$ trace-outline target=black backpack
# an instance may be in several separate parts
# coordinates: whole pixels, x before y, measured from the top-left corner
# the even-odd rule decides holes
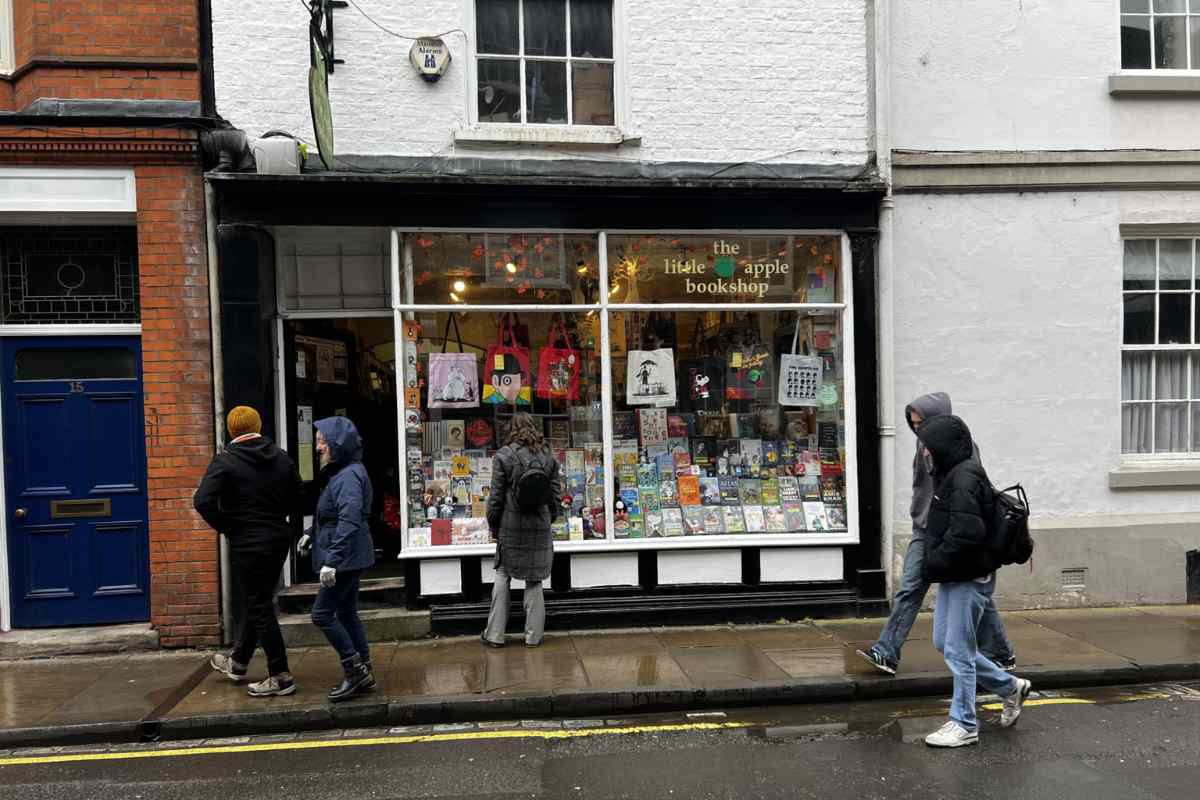
[[[1030,512],[1027,497],[1023,488],[1019,483],[1002,490],[992,489],[993,508],[988,525],[988,537],[990,549],[995,553],[1002,564],[1024,564],[1031,558],[1034,548],[1034,543],[1029,531],[1028,521]]]
[[[551,501],[550,495],[552,466],[547,466],[545,457],[535,456],[526,466],[516,482],[513,495],[519,509],[524,512],[538,512],[541,507],[549,505]]]

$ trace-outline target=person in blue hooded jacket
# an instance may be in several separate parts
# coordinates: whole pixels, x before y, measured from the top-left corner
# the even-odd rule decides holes
[[[376,683],[371,666],[368,642],[358,611],[359,585],[363,572],[374,564],[374,548],[368,522],[372,501],[372,484],[362,463],[363,446],[357,429],[348,418],[332,417],[316,421],[316,448],[321,464],[319,482],[323,484],[317,504],[313,533],[301,539],[301,550],[312,548],[312,569],[318,573],[321,586],[312,610],[312,619],[338,654],[343,667],[344,680],[327,695],[331,701],[337,702],[374,688]]]

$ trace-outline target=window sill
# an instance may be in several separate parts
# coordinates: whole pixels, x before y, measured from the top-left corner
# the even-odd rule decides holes
[[[1109,76],[1109,94],[1115,96],[1200,95],[1200,70],[1155,71],[1151,70],[1131,70],[1114,73]]]
[[[489,124],[485,123],[472,126],[454,133],[455,144],[468,146],[475,145],[501,145],[505,144],[540,145],[562,145],[592,147],[617,147],[623,145],[640,144],[640,137],[626,136],[618,127],[606,126],[522,125],[518,124]]]
[[[1200,487],[1200,461],[1188,461],[1177,463],[1149,462],[1145,463],[1128,462],[1109,472],[1109,488],[1116,489],[1186,487]]]

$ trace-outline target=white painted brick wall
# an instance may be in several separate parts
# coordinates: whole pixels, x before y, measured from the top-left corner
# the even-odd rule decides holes
[[[446,76],[435,85],[422,82],[408,63],[409,44],[386,35],[351,8],[335,12],[336,52],[345,61],[329,79],[338,154],[544,158],[572,157],[611,160],[864,164],[870,140],[866,0],[710,0],[617,0],[624,44],[616,56],[624,62],[625,84],[617,89],[627,103],[625,132],[643,137],[641,146],[573,151],[568,148],[466,148],[454,145],[453,132],[468,125],[468,103],[475,97],[465,84],[469,54],[461,34],[446,35],[454,59]],[[217,99],[219,114],[254,136],[271,129],[287,130],[308,141],[313,141],[306,86],[308,64],[307,15],[297,0],[263,0],[252,6],[232,0],[213,0],[213,26]],[[421,36],[467,26],[470,0],[430,0],[398,2],[359,0],[364,9],[388,29]]]

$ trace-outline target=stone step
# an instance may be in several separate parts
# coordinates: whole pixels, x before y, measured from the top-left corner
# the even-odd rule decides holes
[[[401,607],[405,605],[405,578],[399,577],[367,578],[361,581],[359,590],[360,606],[364,608],[383,607]],[[313,582],[295,584],[280,591],[277,595],[280,610],[285,613],[303,614],[310,611],[320,587],[318,582]]]
[[[37,658],[82,655],[93,655],[155,650],[159,647],[159,634],[147,623],[68,628],[27,629],[0,633],[0,659]]]
[[[359,610],[369,640],[372,644],[419,639],[428,635],[431,630],[430,611],[412,611],[402,608]],[[320,630],[313,625],[310,615],[305,612],[280,615],[280,623],[286,645],[291,647],[329,646]]]

